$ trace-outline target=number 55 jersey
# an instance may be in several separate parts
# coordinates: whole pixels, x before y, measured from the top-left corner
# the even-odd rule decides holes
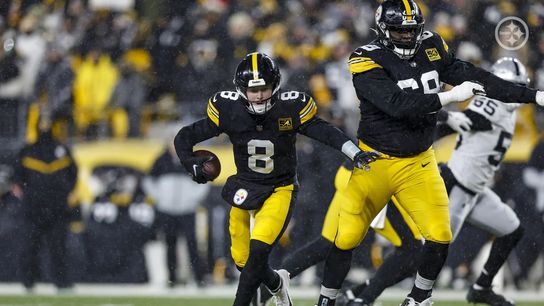
[[[517,104],[505,104],[499,101],[485,97],[478,96],[472,100],[467,108],[464,112],[473,122],[472,128],[469,132],[458,135],[456,147],[448,163],[448,165],[459,184],[477,194],[483,191],[486,186],[490,184],[495,173],[506,152],[510,146],[515,127]]]

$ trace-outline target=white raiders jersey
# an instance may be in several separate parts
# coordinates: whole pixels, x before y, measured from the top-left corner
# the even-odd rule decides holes
[[[517,104],[507,104],[487,97],[477,96],[470,103],[467,109],[475,112],[481,115],[491,123],[491,130],[473,130],[458,135],[456,147],[448,163],[448,166],[459,183],[465,187],[476,193],[482,192],[485,187],[489,185],[505,154],[511,144],[513,134],[515,127]]]

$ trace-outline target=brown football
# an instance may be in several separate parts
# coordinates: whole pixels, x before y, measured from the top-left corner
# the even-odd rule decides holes
[[[203,172],[210,177],[212,181],[219,176],[219,175],[221,171],[221,166],[220,162],[218,158],[214,153],[207,150],[198,150],[193,152],[193,155],[199,157],[205,157],[209,156],[213,158],[203,164]]]

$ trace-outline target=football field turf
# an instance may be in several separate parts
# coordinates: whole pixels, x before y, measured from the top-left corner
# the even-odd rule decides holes
[[[180,306],[228,306],[232,304],[232,299],[226,298],[208,298],[164,297],[123,297],[119,296],[113,297],[105,297],[65,296],[0,296],[0,306],[84,306]],[[441,306],[450,306],[473,305],[463,301],[435,301],[434,305]],[[316,301],[309,299],[295,299],[293,303],[297,306],[313,306]],[[543,302],[517,302],[516,306],[532,306],[543,305]],[[398,306],[401,301],[386,300],[381,302],[381,306]]]

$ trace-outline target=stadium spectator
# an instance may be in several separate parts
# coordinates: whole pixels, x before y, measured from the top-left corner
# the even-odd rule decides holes
[[[141,187],[139,178],[141,174],[129,168],[117,167],[96,168],[94,175],[100,182],[101,190],[90,208],[90,216],[87,220],[83,237],[88,260],[84,280],[89,282],[120,283],[145,283],[149,281],[149,277],[146,260],[144,253],[144,247],[147,242],[154,237],[156,213],[153,207],[147,203],[146,196]]]
[[[24,229],[28,227],[24,213],[24,208],[21,201],[12,191],[12,168],[6,165],[0,165],[0,271],[3,271],[0,275],[0,281],[16,282],[20,280],[21,274],[19,262],[23,249],[20,241],[26,240]]]
[[[122,60],[119,66],[120,74],[119,79],[113,91],[109,104],[111,108],[111,117],[112,131],[116,132],[113,136],[119,138],[132,137],[136,137],[140,135],[140,114],[147,96],[147,89],[144,77],[137,71],[133,64]]]
[[[198,286],[205,286],[205,269],[204,260],[199,252],[196,236],[196,210],[208,193],[210,185],[195,185],[190,176],[180,163],[172,143],[170,144],[154,163],[148,177],[144,181],[145,190],[156,202],[158,217],[158,229],[163,232],[167,250],[168,285],[173,288],[178,282],[178,239],[180,235],[185,237],[190,258],[191,267],[195,281]]]
[[[71,120],[72,108],[72,92],[74,75],[70,61],[66,55],[66,51],[59,45],[53,44],[49,44],[45,62],[43,62],[39,71],[32,100],[36,101],[43,95],[45,99],[45,104],[43,116],[46,116],[53,121],[53,127],[57,127],[57,135],[62,133],[62,139],[67,139],[68,135],[68,124]]]
[[[67,265],[65,245],[70,217],[68,202],[68,196],[75,186],[77,175],[77,167],[71,153],[70,149],[53,138],[50,128],[45,122],[37,141],[22,148],[16,160],[14,182],[22,192],[25,215],[29,223],[28,238],[24,241],[25,249],[21,259],[22,281],[24,286],[30,291],[39,279],[39,256],[41,252],[42,243],[46,243],[50,253],[53,282],[58,289],[66,289],[72,286],[71,280],[67,278]]]
[[[75,71],[74,89],[74,119],[76,126],[78,136],[97,137],[99,132],[99,124],[105,125],[108,118],[108,110],[110,98],[119,77],[118,69],[112,61],[110,56],[104,53],[100,46],[93,45],[91,50]],[[105,135],[105,130],[100,132]],[[113,134],[117,134],[114,130]]]

